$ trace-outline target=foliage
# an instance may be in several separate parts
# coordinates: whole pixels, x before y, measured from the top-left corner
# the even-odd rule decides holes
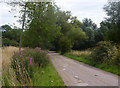
[[[67,32],[72,29],[72,25],[68,22],[70,20],[71,16],[71,12],[69,11],[64,12],[66,11],[62,11],[58,9],[59,10],[55,10],[57,11],[56,16],[57,14],[57,18],[56,25],[57,25],[61,27],[61,33],[64,35],[66,35]]]
[[[47,63],[48,65],[48,59],[47,52],[43,50],[40,48],[36,47],[33,51],[33,49],[26,48],[24,51],[23,49],[23,53],[25,53],[25,56],[30,57],[32,57],[34,61],[34,63],[40,67],[44,67]]]
[[[106,32],[111,28],[111,24],[110,24],[107,22],[106,21],[102,21],[100,24],[100,28],[99,29],[95,31],[95,41],[96,43],[100,41],[104,41],[106,36]]]
[[[70,40],[71,38],[71,40],[73,44],[73,48],[77,47],[75,46],[79,47],[80,46],[80,42],[83,40],[86,40],[87,38],[85,32],[84,33],[81,29],[77,28],[75,28],[71,29],[70,31],[68,31],[67,35]]]
[[[113,44],[110,42],[102,41],[100,42],[99,42],[95,48],[93,50],[91,56],[91,60],[95,61],[97,63],[101,63],[112,64],[110,65],[115,64],[117,65],[119,63],[114,61],[118,60],[118,58],[120,58],[120,57],[116,57],[118,56],[118,53],[119,49],[117,49],[117,47]]]
[[[62,54],[63,54],[67,52],[71,51],[72,45],[71,40],[69,40],[66,36],[62,36],[62,38],[61,36],[58,42],[59,47],[58,45],[59,49],[58,49],[61,53]]]
[[[46,52],[42,50],[39,48],[34,49],[26,48],[25,50],[21,51],[24,57],[19,57],[22,56],[18,54],[22,54],[20,52],[16,52],[20,49],[16,47],[3,47],[2,50],[2,56],[3,54],[2,61],[2,69],[3,67],[2,74],[2,86],[8,86],[6,87],[15,86],[65,86],[65,85],[61,78],[57,72],[52,64],[53,63],[46,58],[47,61],[43,60],[42,61],[45,61],[43,65],[44,65],[43,67],[41,64],[39,68],[39,63],[41,63],[42,64],[41,59],[45,59],[45,57],[47,57],[46,53]],[[19,66],[21,67],[20,63],[17,64],[17,62],[13,65],[13,56],[16,61],[22,61],[21,58],[22,60],[25,56],[28,56],[26,60],[25,60],[27,64],[27,60],[28,61],[28,65],[24,64],[24,66],[30,66],[30,61],[29,63],[30,59],[29,58],[33,56],[35,56],[37,55],[39,56],[33,58],[37,58],[36,61],[36,66],[35,63],[35,62],[32,57],[31,65],[34,67],[33,68],[29,67],[26,67],[28,68],[32,68],[27,70],[30,70],[27,72],[26,68],[24,73],[20,72],[20,69],[21,68],[16,69],[12,69],[14,68],[11,66],[11,62],[13,66],[20,65]],[[28,72],[32,71],[33,75],[30,76],[26,73],[30,73]],[[16,74],[16,70],[17,72],[19,69],[20,77],[19,76],[19,74]],[[39,61],[37,57],[40,57],[40,58]],[[22,84],[20,81],[19,83],[20,79],[22,82]],[[40,56],[38,54],[42,55]],[[15,58],[15,55],[17,57]],[[23,71],[24,69],[21,69]],[[33,76],[32,77],[32,78],[29,77]],[[12,55],[14,54],[14,56]],[[10,59],[11,57],[11,61]],[[49,61],[49,63],[47,62]],[[38,53],[35,53],[36,52]],[[17,56],[16,55],[17,55],[19,56]],[[35,68],[34,66],[35,65]],[[21,76],[21,79],[20,78]],[[18,80],[19,78],[19,81]],[[15,52],[15,54],[14,53]]]
[[[76,49],[78,50],[85,49],[94,45],[95,44],[91,44],[95,42],[94,37],[94,30],[98,29],[97,28],[96,24],[91,21],[93,20],[87,18],[82,21],[84,22],[80,22],[77,18],[77,17],[72,16],[70,11],[62,11],[53,3],[43,3],[39,2],[33,3],[29,2],[27,3],[26,12],[26,19],[25,24],[26,28],[23,34],[23,47],[30,47],[34,48],[36,47],[40,47],[43,49],[53,49],[54,47],[54,46],[58,45],[58,41],[55,39],[60,39],[58,38],[62,35],[68,37],[68,39],[72,41],[73,48],[71,49]],[[14,39],[14,37],[11,37],[10,40],[17,40],[18,43],[19,39],[17,36],[18,39]],[[24,10],[24,8],[22,8],[20,12],[23,14]],[[24,15],[21,15],[20,19],[22,22],[23,16]],[[13,36],[13,34],[11,33],[9,34]],[[18,33],[13,33],[16,34],[17,34]],[[8,28],[7,26],[6,28]],[[18,35],[14,35],[16,36]],[[57,42],[55,42],[56,40]]]
[[[78,17],[72,16],[72,15],[70,11],[61,11],[57,6],[55,3],[49,3],[51,2],[46,3],[36,2],[37,3],[28,2],[27,4],[26,19],[25,23],[26,29],[24,32],[23,39],[23,46],[28,46],[33,48],[37,47],[41,47],[43,49],[52,49],[58,44],[56,39],[60,39],[58,38],[62,35],[63,35],[69,38],[68,39],[72,41],[73,47],[72,49],[76,50],[80,50],[89,48],[94,46],[96,46],[94,45],[100,41],[108,40],[106,41],[113,41],[117,43],[119,43],[120,26],[119,19],[120,2],[119,1],[117,2],[110,2],[106,5],[103,8],[108,16],[106,19],[107,20],[102,21],[100,25],[100,28],[97,28],[97,25],[90,19],[86,18],[81,22],[76,18]],[[19,42],[19,38],[18,35],[20,35],[20,30],[13,30],[10,26],[6,25],[3,25],[2,27],[4,31],[3,32],[3,38],[5,38]],[[22,8],[20,12],[23,14],[24,10],[24,8]],[[24,15],[21,15],[20,19],[22,22],[23,16]],[[6,40],[5,43],[7,43]],[[15,3],[18,4],[20,3]],[[15,45],[17,44],[12,44]]]
[[[89,55],[87,58],[83,58],[69,54],[67,54],[63,55],[67,57],[78,61],[89,65],[92,66],[96,67],[97,68],[101,69],[105,71],[113,73],[117,75],[120,75],[120,72],[118,70],[118,65],[108,65],[104,63],[99,64],[90,60],[89,57]]]
[[[106,13],[108,16],[107,20],[112,23],[118,23],[120,19],[119,17],[120,11],[120,1],[116,1],[112,2],[108,2],[108,4],[103,7],[105,8],[103,8],[106,12]]]
[[[3,42],[2,45],[5,46],[18,46],[19,44],[20,32],[22,31],[19,29],[13,29],[8,25],[3,25],[2,27],[1,25],[2,31],[2,39],[3,37],[2,42]]]
[[[37,2],[39,3],[28,3],[27,10],[27,14],[28,20],[26,21],[30,21],[28,23],[28,28],[24,33],[23,42],[23,46],[28,46],[33,48],[37,47],[41,47],[43,49],[48,49],[52,47],[52,46],[51,42],[60,34],[60,30],[61,28],[55,24],[57,20],[56,9],[56,7],[50,3],[43,3]]]
[[[90,57],[91,51],[90,50],[80,51],[74,50],[72,51],[67,53],[67,55],[75,56],[80,57],[86,59],[88,59],[89,55]]]
[[[14,40],[11,40],[7,38],[3,38],[2,41],[2,45],[5,46],[19,46],[19,43]]]
[[[81,49],[78,47],[82,45],[81,44],[82,41],[87,39],[87,37],[85,33],[85,32],[82,31],[81,27],[82,23],[76,18],[78,17],[73,17],[70,15],[72,13],[68,13],[70,14],[68,15],[65,16],[69,16],[69,19],[63,19],[64,20],[59,22],[63,22],[59,24],[61,27],[61,31],[63,35],[68,37],[68,39],[70,39],[72,41],[73,47],[72,49]],[[68,20],[69,20],[71,21],[69,22]],[[65,13],[67,14],[67,12]]]
[[[81,28],[83,32],[85,32],[87,39],[88,40],[82,39],[84,40],[80,41],[79,46],[82,46],[80,48],[78,47],[79,50],[84,49],[86,49],[94,46],[95,44],[95,40],[96,42],[95,38],[96,32],[98,28],[97,29],[97,25],[90,19],[86,18],[84,20],[83,18],[82,25],[79,27]]]
[[[34,75],[33,79],[32,79],[34,83],[33,82],[33,86],[62,86],[62,88],[64,88],[65,85],[63,81],[62,82],[62,78],[61,78],[56,70],[53,65],[51,61],[50,62],[46,67],[42,68],[36,69],[37,70]]]
[[[27,84],[29,83],[31,78],[33,77],[35,70],[34,71],[35,67],[41,67],[46,66],[46,65],[48,62],[49,61],[45,51],[44,51],[39,48],[31,49],[27,48],[25,49],[24,50],[20,52],[16,52],[13,56],[11,60],[11,65],[15,72],[17,77],[17,80],[22,84]]]
[[[119,17],[120,11],[120,1],[116,1],[114,2],[110,2],[106,5],[104,7],[104,11],[105,9],[106,13],[108,16],[106,19],[106,20],[111,26],[111,28],[110,28],[106,25],[109,29],[106,34],[106,40],[115,41],[113,42],[120,43],[120,38],[119,40],[120,34],[119,36],[120,32],[120,15]]]
[[[118,67],[120,66],[119,61],[120,63],[120,46],[110,42],[106,41],[102,41],[100,42],[96,45],[97,46],[93,48],[88,50],[82,51],[75,51],[69,52],[63,55],[65,56],[84,63],[86,64],[90,64],[88,65],[94,66],[103,70],[114,73],[115,74],[120,75],[120,72],[118,71],[119,69]]]
[[[83,20],[83,30],[85,27],[89,27],[91,29],[96,30],[97,29],[97,25],[94,23],[93,23],[91,19],[85,18]]]
[[[5,72],[7,73],[2,74],[2,86],[8,86],[6,87],[11,86],[21,86],[21,85],[17,79],[16,75],[13,69],[11,68],[10,68]]]
[[[2,31],[10,31],[12,28],[8,25],[2,25],[1,27]]]
[[[95,44],[95,31],[89,27],[87,27],[84,29],[84,33],[85,32],[87,37],[88,37],[87,41],[85,42],[86,46],[85,48],[87,48],[91,47],[95,45],[94,42]]]
[[[81,42],[83,42],[83,41],[88,39],[88,37],[87,37],[85,32],[83,31],[82,30],[79,26],[81,25],[81,22],[78,21],[76,17],[75,17],[71,19],[73,20],[71,22],[72,26],[72,30],[71,28],[67,33],[68,38],[71,39],[71,40],[73,44],[73,49],[81,49],[78,47],[81,47]]]
[[[116,45],[118,46],[114,47],[115,52],[113,53],[115,53],[113,57],[112,58],[113,64],[118,65],[116,66],[120,66],[120,62],[119,64],[120,60],[120,45]]]
[[[119,31],[117,27],[117,25],[111,24],[112,26],[107,32],[106,30],[106,34],[104,38],[104,39],[108,41],[112,41],[118,43],[119,43],[119,33],[118,35]]]

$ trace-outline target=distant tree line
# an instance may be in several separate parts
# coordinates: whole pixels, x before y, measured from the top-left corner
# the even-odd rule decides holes
[[[3,25],[2,27],[1,25],[2,33],[2,46],[18,46],[19,44],[20,36],[21,30],[19,29],[13,29],[8,25]]]

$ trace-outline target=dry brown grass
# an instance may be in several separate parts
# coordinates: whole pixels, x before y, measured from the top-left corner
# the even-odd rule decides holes
[[[14,53],[15,52],[19,50],[19,48],[11,46],[7,47],[3,47],[2,50],[2,66],[3,70],[2,73],[5,74],[3,73],[7,71],[5,70],[8,70],[10,66],[10,61],[11,63],[10,59]]]
[[[6,82],[8,87],[8,85],[11,86],[20,86],[19,82],[17,81],[16,76],[13,69],[10,67],[11,62],[10,58],[13,56],[14,52],[18,51],[19,49],[19,48],[11,46],[7,47],[2,47],[2,80],[3,78],[2,85],[5,86],[6,86]]]
[[[72,51],[68,53],[68,54],[79,57],[86,56],[91,54],[91,51],[88,50],[84,51],[79,51],[75,50],[77,51]]]

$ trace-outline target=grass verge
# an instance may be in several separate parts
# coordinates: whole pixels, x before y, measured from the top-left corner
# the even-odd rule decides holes
[[[113,65],[109,65],[109,66],[106,64],[96,64],[96,63],[91,61],[88,59],[86,59],[79,57],[68,54],[65,54],[63,55],[69,58],[73,59],[77,61],[82,62],[91,66],[93,66],[100,69],[105,71],[110,72],[112,73],[120,76],[120,71],[119,73],[118,69],[119,71],[118,66]]]
[[[65,86],[64,82],[63,81],[57,72],[53,65],[51,61],[50,62],[46,67],[42,68],[36,68],[37,71],[34,75],[33,79],[32,79],[34,84],[32,85],[35,86]]]

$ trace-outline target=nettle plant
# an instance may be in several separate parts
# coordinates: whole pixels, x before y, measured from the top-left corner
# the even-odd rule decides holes
[[[31,78],[32,78],[35,71],[35,68],[38,67],[42,67],[46,66],[49,62],[47,54],[47,52],[43,50],[40,49],[42,48],[29,49],[31,48],[26,48],[20,52],[15,52],[11,60],[11,66],[14,70],[17,77],[17,79],[20,83],[25,84],[29,83]]]

